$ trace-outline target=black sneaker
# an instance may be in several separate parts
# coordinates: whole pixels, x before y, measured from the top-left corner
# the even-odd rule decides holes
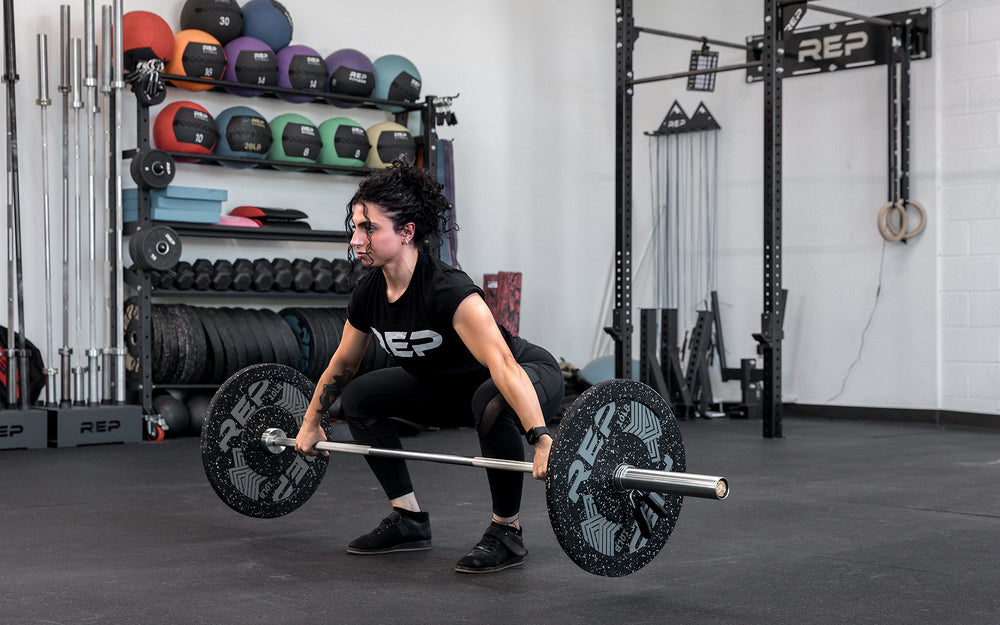
[[[480,541],[469,553],[457,562],[455,570],[462,573],[486,573],[498,571],[523,564],[524,556],[529,552],[524,548],[521,529],[492,522]]]
[[[429,515],[426,511],[415,512],[394,508],[391,514],[381,522],[377,528],[349,543],[347,552],[353,554],[370,555],[396,552],[426,550],[431,548],[431,535]]]

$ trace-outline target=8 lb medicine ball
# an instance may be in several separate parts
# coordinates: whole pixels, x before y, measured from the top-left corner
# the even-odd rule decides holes
[[[215,121],[208,111],[196,103],[188,101],[178,101],[168,105],[158,114],[153,127],[153,137],[156,145],[160,150],[198,154],[209,154],[218,140],[218,129]]]
[[[182,29],[194,29],[206,32],[213,36],[223,45],[240,35],[243,28],[243,14],[236,0],[187,0],[182,9],[180,17],[180,24]]]
[[[325,121],[319,125],[319,131],[322,143],[319,159],[320,164],[356,167],[364,166],[370,149],[367,133],[363,127],[355,121],[345,117],[336,117]]]
[[[226,65],[226,59],[224,49],[217,39],[204,31],[194,30],[182,30],[175,36],[174,55],[165,67],[165,73],[217,80],[223,75]],[[205,91],[213,86],[209,83],[197,83],[174,80],[175,86],[191,91]]]
[[[272,86],[276,85],[278,70],[277,61],[274,53],[267,43],[253,37],[246,36],[235,39],[226,44],[225,51],[228,60],[223,79],[230,82],[236,82],[249,85]],[[249,89],[226,86],[225,90],[235,95],[250,97],[260,95],[263,91],[256,89]]]
[[[325,91],[327,82],[327,73],[324,61],[314,49],[301,45],[292,45],[284,48],[277,52],[278,77],[277,86],[285,88],[312,91]],[[278,97],[291,102],[305,102],[311,100],[311,97],[277,92]]]
[[[133,71],[138,63],[155,58],[165,61],[171,60],[174,48],[174,36],[169,24],[159,16],[153,13],[145,11],[132,11],[124,14],[122,27],[123,43],[123,65],[126,70]]]
[[[375,87],[375,68],[369,58],[358,50],[347,48],[336,51],[326,57],[325,64],[329,75],[328,90],[332,93],[351,96],[364,97],[370,97]],[[358,106],[358,103],[339,100],[331,100],[336,105],[343,108],[352,108]]]
[[[321,141],[318,130],[311,121],[301,115],[293,113],[289,113],[278,116],[271,120],[272,144],[268,156],[270,160],[306,163],[314,163],[318,158],[321,148]],[[277,167],[286,171],[299,171],[303,169],[299,167]]]
[[[258,159],[265,159],[272,144],[272,136],[269,124],[258,112],[248,107],[236,106],[225,109],[216,116],[219,138],[213,152],[218,155]],[[242,169],[252,167],[252,163],[220,161],[222,165],[233,168]]]
[[[243,6],[243,34],[262,40],[270,46],[274,51],[278,51],[287,46],[292,38],[293,26],[291,16],[282,4],[274,0],[251,0]]]
[[[368,140],[371,146],[365,165],[370,168],[386,168],[395,160],[402,160],[412,164],[416,162],[416,146],[414,138],[406,127],[394,122],[386,121],[371,126],[367,131]]]
[[[419,97],[421,89],[421,77],[415,65],[406,58],[399,55],[387,55],[377,58],[373,63],[376,78],[373,98],[409,102],[415,102]],[[378,108],[388,111],[399,112],[405,109],[401,106],[380,104]]]

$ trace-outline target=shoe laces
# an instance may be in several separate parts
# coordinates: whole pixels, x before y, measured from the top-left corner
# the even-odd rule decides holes
[[[492,535],[488,534],[483,536],[479,543],[474,548],[474,550],[479,550],[491,554],[498,553],[504,546],[498,538]]]

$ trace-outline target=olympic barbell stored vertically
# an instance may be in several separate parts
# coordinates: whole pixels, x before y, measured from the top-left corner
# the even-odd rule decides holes
[[[549,455],[546,482],[547,510],[558,542],[570,558],[584,570],[604,576],[623,576],[641,569],[661,550],[676,523],[684,495],[721,500],[730,494],[726,478],[687,473],[683,441],[669,405],[649,386],[630,380],[610,380],[593,386],[580,395],[562,419]],[[296,441],[284,434],[297,432],[309,404],[315,385],[299,371],[283,365],[262,364],[249,366],[230,377],[216,393],[208,409],[202,431],[201,448],[206,475],[214,490],[229,507],[247,516],[268,518],[286,515],[305,503],[317,488],[329,463],[327,455],[305,456],[291,451]],[[320,442],[315,448],[333,452],[434,462],[531,473],[531,462],[378,448],[341,442]]]

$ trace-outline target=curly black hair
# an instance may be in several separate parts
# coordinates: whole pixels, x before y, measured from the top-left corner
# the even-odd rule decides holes
[[[354,205],[361,204],[365,215],[370,205],[378,205],[392,221],[397,231],[410,222],[415,223],[414,243],[419,244],[439,237],[446,232],[458,229],[456,225],[446,226],[452,206],[442,192],[444,186],[427,170],[400,160],[394,160],[388,168],[374,172],[363,180],[346,207],[345,229],[349,232],[353,230],[352,214]],[[348,254],[353,257],[353,248]]]

